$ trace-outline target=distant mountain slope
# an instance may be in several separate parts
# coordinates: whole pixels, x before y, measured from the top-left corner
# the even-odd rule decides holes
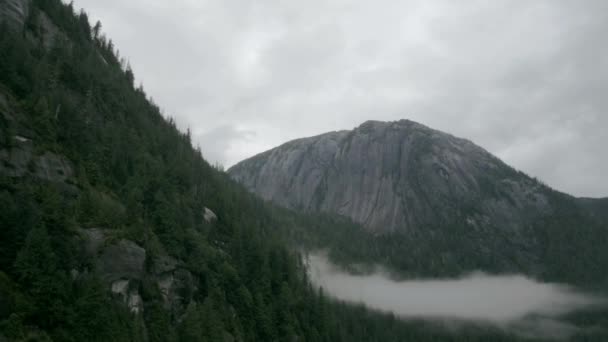
[[[376,232],[411,231],[426,225],[463,221],[472,226],[492,225],[507,229],[521,229],[529,220],[554,211],[547,195],[548,189],[540,183],[513,169],[483,149],[470,142],[407,120],[394,122],[368,121],[352,131],[336,132],[290,142],[240,163],[228,170],[232,177],[263,198],[287,207],[312,211],[334,212],[346,216]]]
[[[589,284],[608,283],[608,279],[601,269],[608,266],[608,254],[605,250],[608,234],[605,200],[579,199],[556,191],[510,167],[480,147],[470,142],[407,120],[394,122],[369,121],[351,131],[340,131],[292,141],[240,163],[228,170],[232,177],[263,198],[283,206],[307,212],[325,212],[339,214],[363,225],[367,232],[363,234],[342,228],[316,229],[315,233],[332,246],[332,252],[336,259],[367,261],[372,260],[385,264],[407,275],[457,275],[474,270],[523,273],[547,279]]]

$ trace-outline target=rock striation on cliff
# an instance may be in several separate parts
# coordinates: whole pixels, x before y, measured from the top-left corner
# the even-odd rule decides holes
[[[30,0],[0,0],[0,22],[5,21],[11,25],[15,27],[22,27],[29,13]]]
[[[549,213],[554,209],[546,194],[549,189],[535,180],[513,169],[485,150],[471,142],[408,120],[391,122],[368,121],[351,131],[340,131],[292,141],[237,164],[227,171],[233,178],[261,197],[286,207],[306,211],[319,211],[335,213],[348,217],[377,233],[400,231],[411,232],[429,225],[437,226],[459,222],[475,228],[491,226],[513,230],[521,230],[529,220]]]

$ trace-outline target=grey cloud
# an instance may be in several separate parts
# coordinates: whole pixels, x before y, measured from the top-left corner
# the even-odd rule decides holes
[[[240,142],[247,143],[256,137],[255,132],[251,131],[242,130],[230,125],[223,125],[202,134],[193,133],[193,140],[198,142],[203,154],[207,160],[213,163],[220,163],[222,156],[229,154],[232,143],[240,141]]]
[[[372,309],[390,312],[404,319],[424,319],[453,324],[465,323],[474,324],[487,324],[525,336],[558,338],[565,337],[584,330],[560,319],[564,315],[575,311],[595,308],[606,305],[605,299],[581,293],[565,285],[540,283],[519,275],[490,276],[482,273],[476,273],[457,279],[437,279],[397,281],[392,280],[381,270],[369,275],[351,275],[332,265],[322,253],[310,255],[306,258],[311,281],[331,296],[340,300],[363,304]]]
[[[605,142],[608,138],[608,84],[608,45],[604,43],[608,25],[608,2],[599,0],[571,1],[566,0],[510,1],[386,0],[378,2],[333,0],[304,2],[219,0],[203,1],[110,1],[76,0],[76,5],[85,7],[93,17],[103,20],[104,28],[131,62],[138,77],[148,91],[182,129],[189,127],[203,137],[217,127],[229,125],[240,131],[255,131],[258,135],[247,140],[216,136],[223,150],[206,152],[207,158],[228,165],[294,138],[354,127],[367,119],[388,120],[408,118],[474,141],[516,167],[536,176],[560,190],[583,196],[608,196],[608,158],[603,158]]]

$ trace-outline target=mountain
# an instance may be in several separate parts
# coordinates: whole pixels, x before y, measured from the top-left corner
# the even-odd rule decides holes
[[[411,231],[423,226],[463,220],[472,226],[491,225],[510,230],[520,230],[530,219],[553,211],[545,186],[508,166],[480,147],[470,142],[407,120],[392,122],[368,121],[351,131],[335,132],[293,141],[244,161],[228,170],[232,177],[263,198],[290,208],[312,211],[332,212],[346,216],[375,232]]]
[[[597,239],[604,241],[607,234],[605,200],[579,199],[556,191],[512,168],[482,148],[470,142],[408,120],[391,122],[368,121],[351,131],[332,132],[313,137],[295,140],[241,162],[227,171],[233,178],[261,197],[285,207],[311,213],[321,212],[338,214],[362,225],[376,237],[362,247],[357,243],[343,243],[332,237],[342,254],[371,255],[409,274],[451,274],[478,269],[496,272],[520,272],[553,279],[579,280],[590,275],[581,271],[584,266],[608,265],[608,260]],[[580,263],[565,262],[564,255],[576,257]],[[605,282],[605,277],[598,271],[595,278]],[[356,252],[349,245],[358,246]]]

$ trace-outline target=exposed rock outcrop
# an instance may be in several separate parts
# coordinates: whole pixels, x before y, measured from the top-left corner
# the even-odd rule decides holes
[[[101,280],[105,282],[115,296],[119,299],[134,313],[141,313],[144,309],[143,301],[139,291],[139,285],[146,273],[145,267],[146,255],[146,250],[131,241],[123,239],[116,241],[109,241],[107,233],[101,229],[94,228],[81,230],[84,244],[84,251],[92,258],[94,265],[94,270]]]
[[[72,164],[66,157],[48,151],[38,155],[35,150],[33,141],[26,137],[17,135],[12,138],[14,142],[13,146],[5,149],[0,149],[0,173],[10,177],[23,177],[28,175],[52,182],[62,183],[67,181],[74,176]]]
[[[35,31],[37,37],[45,48],[49,50],[59,39],[63,39],[67,42],[69,42],[65,33],[61,31],[45,13],[41,11],[36,11],[34,17],[30,17],[30,11],[31,0],[0,0],[0,23],[5,22],[13,29],[17,30],[21,30],[24,26],[29,17],[31,18],[35,28],[31,28]],[[26,36],[30,39],[34,39],[32,32],[28,32]]]
[[[114,283],[115,281],[131,279],[134,280],[140,280],[144,277],[145,270],[146,250],[131,241],[123,239],[113,242],[109,242],[105,232],[100,229],[87,229],[83,231],[85,239],[85,247],[88,254],[94,257],[95,263],[95,269],[103,281],[110,283]]]
[[[44,47],[48,50],[52,48],[57,41],[62,39],[69,43],[69,41],[65,35],[50,19],[44,12],[41,12],[38,17],[37,20],[39,31],[38,33]]]
[[[520,230],[530,217],[550,212],[552,208],[545,194],[546,188],[534,180],[516,171],[480,147],[470,142],[408,120],[392,122],[368,121],[352,131],[334,132],[290,142],[237,164],[228,171],[232,177],[260,196],[286,207],[308,211],[321,211],[337,213],[346,216],[376,232],[412,231],[420,227],[447,223],[462,222],[472,227],[493,226],[503,229]]]
[[[15,27],[19,27],[23,26],[27,17],[28,17],[30,5],[30,0],[0,0],[0,22],[7,21],[11,25]]]
[[[180,317],[185,311],[187,307],[193,300],[193,296],[198,289],[198,285],[193,275],[174,258],[167,255],[156,256],[148,260],[146,250],[131,241],[123,239],[114,241],[108,231],[96,228],[81,230],[86,254],[92,258],[95,272],[107,285],[115,296],[123,302],[133,313],[141,313],[144,308],[142,298],[139,291],[139,287],[142,281],[150,281],[158,286],[165,308],[171,311],[175,317]],[[145,267],[147,262],[150,267]]]
[[[204,209],[203,216],[206,222],[210,223],[216,220],[217,220],[217,215],[210,209],[206,207],[204,207]]]
[[[194,293],[198,290],[198,286],[193,275],[181,265],[178,260],[168,256],[157,257],[153,262],[154,275],[164,303],[164,307],[172,312],[177,317],[183,314],[191,301]]]
[[[112,282],[111,287],[112,293],[120,297],[124,304],[126,304],[130,311],[137,314],[143,312],[143,301],[138,289],[137,285],[132,286],[130,280],[123,279]]]
[[[157,283],[163,299],[165,308],[171,311],[174,315],[179,316],[184,313],[188,305],[192,300],[194,294],[198,289],[195,279],[191,273],[185,269],[180,268],[170,273],[166,273],[157,277]]]
[[[115,244],[107,245],[102,251],[97,260],[97,270],[104,280],[110,281],[120,279],[142,279],[145,271],[144,266],[146,255],[146,251],[133,242],[128,240],[120,240]]]

